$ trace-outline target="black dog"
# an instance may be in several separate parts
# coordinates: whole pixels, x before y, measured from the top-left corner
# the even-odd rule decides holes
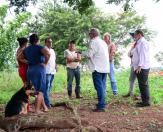
[[[31,94],[32,90],[30,90],[31,88],[31,86],[27,86],[27,88],[22,87],[24,88],[22,88],[14,94],[10,100],[7,104],[5,110],[5,117],[9,117],[23,113],[25,114],[24,112],[28,113],[27,112],[27,107],[29,99],[29,95]]]

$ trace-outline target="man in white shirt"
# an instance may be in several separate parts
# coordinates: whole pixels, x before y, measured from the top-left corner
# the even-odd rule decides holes
[[[92,72],[92,75],[94,86],[97,92],[98,100],[98,104],[97,104],[95,109],[93,109],[93,112],[104,112],[105,110],[105,105],[106,87],[106,79],[107,75],[110,71],[110,68],[108,56],[109,56],[107,44],[99,37],[99,33],[98,29],[94,28],[92,28],[89,33],[89,36],[91,40],[90,43],[88,51],[82,52],[82,55],[89,58],[90,62],[90,63],[89,67]]]
[[[54,76],[56,73],[56,56],[55,52],[52,48],[52,39],[49,37],[45,39],[45,46],[49,52],[50,53],[50,57],[48,62],[46,66],[46,85],[47,97],[46,95],[45,100],[46,104],[48,104],[49,109],[52,105],[50,101],[50,92],[52,87],[53,79],[54,81]]]
[[[138,102],[136,105],[137,107],[141,107],[150,106],[150,95],[149,91],[148,78],[150,67],[150,60],[149,45],[148,41],[144,38],[144,35],[142,31],[140,30],[136,30],[134,34],[134,37],[136,41],[136,44],[134,52],[133,51],[132,65],[136,73],[139,85],[140,92],[141,94],[142,102]]]
[[[70,40],[68,49],[64,51],[64,58],[66,59],[67,73],[67,85],[68,95],[71,100],[72,96],[72,85],[73,79],[75,76],[76,84],[75,91],[76,97],[77,99],[82,98],[80,95],[80,87],[81,89],[80,84],[80,66],[81,56],[80,54],[76,52],[75,41],[71,41]]]

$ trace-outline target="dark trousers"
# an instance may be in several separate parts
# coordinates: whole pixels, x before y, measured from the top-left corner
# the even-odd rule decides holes
[[[72,85],[73,79],[75,76],[76,83],[75,92],[76,96],[79,96],[80,92],[80,68],[78,67],[75,69],[67,68],[67,85],[68,95],[71,96],[72,92]]]
[[[141,72],[135,75],[137,75],[137,76],[139,87],[141,95],[142,101],[144,103],[149,103],[150,99],[150,95],[148,81],[149,70],[151,69],[141,69]]]
[[[98,104],[96,105],[97,109],[104,109],[105,108],[105,104],[106,90],[106,80],[107,74],[105,73],[100,73],[96,71],[92,73],[92,75],[94,86],[97,92],[98,100]]]

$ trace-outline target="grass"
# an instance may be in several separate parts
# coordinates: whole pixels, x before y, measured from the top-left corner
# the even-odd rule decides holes
[[[6,71],[0,72],[0,104],[5,104],[18,89],[21,88],[22,84],[22,82],[18,75],[17,70],[15,69],[12,71]],[[163,77],[155,76],[150,76],[149,79],[150,90],[151,96],[151,100],[153,104],[163,104]],[[118,86],[119,94],[116,98],[118,98],[116,99],[122,102],[132,103],[132,100],[130,99],[123,99],[122,96],[128,92],[129,81],[129,70],[125,70],[118,73],[116,73],[117,84]],[[92,80],[91,75],[89,72],[81,72],[81,91],[83,96],[85,97],[92,98],[96,97],[96,93],[94,89]],[[67,82],[66,69],[62,66],[60,66],[59,69],[58,73],[55,75],[54,84],[52,89],[52,93],[56,93],[60,94],[64,92],[66,92],[66,80]],[[109,79],[107,77],[107,102],[111,102],[113,98],[114,99],[115,99],[112,93]],[[139,92],[138,85],[136,85],[135,90],[135,94],[139,96]],[[66,97],[62,100],[67,99],[67,97]]]

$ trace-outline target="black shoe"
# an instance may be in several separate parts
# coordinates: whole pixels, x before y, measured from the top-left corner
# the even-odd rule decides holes
[[[72,99],[72,91],[68,91],[69,100],[70,99]]]
[[[80,92],[75,91],[76,97],[76,99],[80,99],[84,97],[80,96]]]
[[[80,99],[83,98],[83,97],[79,95],[80,96],[76,96],[76,99]]]
[[[150,103],[137,102],[136,105],[136,107],[149,107],[150,105]]]
[[[105,112],[105,109],[99,109],[95,108],[97,109],[92,109],[93,112]]]

